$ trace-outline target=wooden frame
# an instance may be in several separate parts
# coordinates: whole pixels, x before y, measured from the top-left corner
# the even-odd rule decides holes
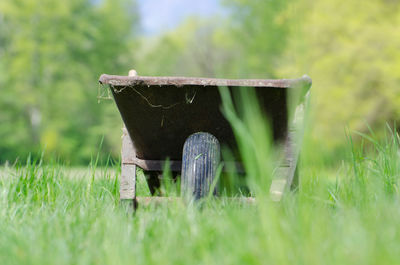
[[[270,189],[271,199],[274,201],[280,201],[285,192],[299,188],[300,182],[297,169],[304,128],[305,113],[307,110],[310,94],[308,91],[302,102],[297,106],[293,120],[290,125],[283,148],[284,156],[279,166],[274,170],[272,183]],[[153,160],[143,160],[137,158],[133,142],[128,133],[125,127],[123,128],[121,157],[122,157],[121,167],[120,196],[121,201],[127,201],[133,205],[139,204],[147,205],[153,202],[158,204],[164,202],[169,202],[179,200],[179,198],[158,197],[136,197],[136,165],[146,171],[162,171],[164,167],[165,161]],[[179,172],[181,169],[181,161],[168,161],[172,172]],[[243,202],[248,203],[255,203],[255,198],[243,198]],[[243,172],[243,168],[239,165],[235,165],[239,172]],[[233,168],[229,166],[225,168]]]
[[[310,91],[308,89],[304,97],[300,98],[300,102],[296,107],[293,118],[289,125],[288,130],[283,149],[284,156],[279,166],[274,170],[272,183],[270,189],[271,199],[275,201],[280,201],[285,192],[289,190],[297,189],[300,185],[300,181],[298,173],[298,164],[304,131],[305,122],[305,118],[308,108],[310,95]]]
[[[273,179],[270,188],[271,199],[279,202],[286,191],[296,189],[299,184],[297,169],[304,128],[304,118],[307,110],[310,93],[311,80],[307,77],[290,80],[286,79],[280,80],[236,80],[214,79],[179,78],[159,77],[155,78],[149,77],[138,77],[136,71],[131,70],[128,77],[102,75],[100,78],[100,83],[118,87],[134,86],[145,83],[159,86],[166,85],[183,85],[187,84],[194,85],[198,84],[216,86],[221,84],[242,86],[240,85],[250,84],[255,87],[265,87],[271,86],[283,88],[296,87],[305,87],[296,96],[296,107],[294,111],[288,111],[295,114],[288,121],[287,131],[283,140],[282,157],[281,161],[273,173]],[[178,198],[150,197],[136,198],[136,170],[137,166],[146,171],[162,171],[164,168],[165,161],[161,160],[147,160],[138,158],[134,143],[129,135],[128,131],[124,126],[122,138],[121,163],[120,196],[121,201],[136,206],[138,202],[145,205],[153,201],[157,203],[164,201],[173,201]],[[171,171],[178,172],[181,170],[181,161],[172,160],[174,161],[168,161]],[[244,172],[240,164],[235,163],[234,167],[227,165],[224,169],[235,168],[240,172]],[[244,202],[249,203],[255,202],[254,198],[243,198]]]

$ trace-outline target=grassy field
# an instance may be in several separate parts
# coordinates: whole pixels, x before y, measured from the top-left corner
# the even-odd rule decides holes
[[[181,203],[173,203],[156,207],[141,208],[134,214],[128,213],[118,205],[118,171],[90,168],[85,177],[70,177],[70,171],[55,165],[43,165],[38,162],[29,162],[23,166],[15,168],[3,168],[0,186],[0,264],[250,264],[396,264],[400,259],[400,214],[398,184],[399,165],[397,137],[388,137],[387,142],[375,145],[375,149],[369,151],[371,156],[366,158],[358,148],[350,148],[349,155],[351,159],[332,171],[316,169],[309,165],[303,165],[301,172],[302,184],[299,191],[278,204],[269,201],[266,193],[257,195],[259,202],[255,205],[240,205],[222,200],[208,200],[197,206],[186,206]],[[142,174],[138,190],[139,195],[149,195]],[[175,189],[170,186],[165,192]]]
[[[305,146],[300,174],[302,180],[299,191],[289,194],[280,204],[269,201],[268,190],[271,165],[264,162],[272,160],[273,153],[266,128],[256,110],[251,110],[239,121],[236,113],[227,113],[237,135],[241,154],[247,171],[246,182],[251,194],[258,199],[255,205],[241,205],[222,199],[216,200],[212,198],[194,205],[187,205],[177,202],[166,205],[143,207],[131,214],[119,205],[118,178],[119,174],[118,167],[98,168],[95,161],[83,174],[76,178],[76,171],[54,164],[44,164],[40,161],[29,161],[24,165],[1,169],[0,194],[0,264],[219,264],[398,264],[400,260],[400,237],[399,176],[400,170],[399,147],[399,136],[389,130],[383,141],[378,141],[374,135],[365,136],[361,144],[354,144],[349,136],[347,152],[328,168],[306,157],[315,157],[312,146]],[[242,192],[237,188],[243,185],[237,176],[222,175],[221,195],[241,196]],[[179,186],[168,180],[167,173],[162,189],[164,195],[176,196],[179,192]],[[139,175],[138,196],[149,195],[143,174]]]

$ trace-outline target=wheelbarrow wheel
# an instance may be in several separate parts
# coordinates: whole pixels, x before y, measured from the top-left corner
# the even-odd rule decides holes
[[[185,142],[183,149],[181,181],[181,192],[182,196],[188,199],[199,199],[208,195],[211,187],[213,183],[220,160],[220,146],[216,137],[208,133],[200,132],[190,135]],[[215,185],[212,192],[214,196],[217,194],[217,185]]]

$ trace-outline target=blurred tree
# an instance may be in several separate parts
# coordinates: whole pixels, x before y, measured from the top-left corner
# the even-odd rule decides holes
[[[314,122],[310,133],[313,149],[321,148],[313,154],[319,154],[328,151],[334,152],[347,144],[345,140],[345,127],[363,132],[367,131],[367,124],[377,131],[382,129],[385,122],[400,124],[400,73],[400,30],[397,29],[400,24],[400,5],[399,1],[383,0],[372,0],[361,4],[355,0],[329,0],[316,2],[309,0],[234,0],[223,1],[228,9],[228,16],[204,20],[194,19],[188,20],[177,29],[161,36],[146,40],[146,49],[140,60],[144,73],[154,75],[183,75],[210,76],[236,78],[292,78],[307,74],[313,78],[312,101]]]
[[[286,52],[287,40],[290,35],[291,17],[291,7],[293,0],[235,0],[231,1],[224,1],[225,5],[230,9],[230,24],[228,29],[235,41],[236,45],[236,62],[239,66],[239,76],[249,78],[272,78],[277,76],[277,68],[284,52]]]
[[[158,74],[165,75],[169,74],[178,75],[235,78],[271,78],[276,76],[278,64],[285,50],[291,24],[288,8],[292,0],[235,0],[231,1],[223,1],[230,11],[229,16],[220,16],[204,19],[193,17],[187,20],[178,28],[160,36],[144,39],[146,49],[140,58],[141,72],[152,75]]]
[[[382,131],[386,122],[392,125],[400,122],[400,49],[400,5],[399,1],[381,0],[373,0],[361,3],[355,0],[319,1],[302,0],[296,5],[297,17],[296,29],[290,37],[290,44],[285,54],[285,58],[280,67],[280,75],[297,75],[307,72],[313,79],[312,99],[314,122],[312,136],[314,145],[333,150],[344,144],[344,128],[348,127],[353,130],[367,132],[369,126],[377,132]]]
[[[136,67],[140,75],[174,75],[243,78],[267,78],[298,77],[307,72],[313,79],[312,102],[315,122],[312,131],[313,148],[322,148],[333,150],[344,143],[344,126],[365,132],[367,123],[375,129],[382,128],[384,122],[399,122],[400,110],[400,32],[397,28],[400,23],[400,2],[392,0],[373,0],[361,3],[356,0],[295,1],[291,0],[222,0],[229,11],[223,16],[204,19],[192,18],[185,21],[177,29],[158,36],[140,38],[140,44],[136,36],[137,18],[135,2],[127,0],[72,0],[66,1],[42,0],[1,0],[0,8],[0,162],[25,156],[31,151],[45,149],[50,154],[55,153],[73,162],[86,163],[97,150],[100,140],[104,134],[103,151],[118,155],[120,119],[114,105],[110,102],[98,105],[95,81],[102,72],[125,74],[129,68]]]
[[[121,74],[126,72],[131,62],[129,48],[133,46],[137,22],[137,17],[134,1],[116,0],[105,0],[101,1],[81,0],[58,1],[48,0],[39,1],[33,0],[1,0],[0,5],[0,83],[1,90],[0,105],[0,161],[13,160],[17,157],[23,157],[35,150],[45,150],[49,154],[57,154],[71,162],[87,162],[93,153],[97,152],[101,137],[105,135],[103,146],[104,150],[116,153],[118,132],[110,132],[110,126],[120,124],[120,118],[111,104],[98,105],[96,80],[100,74],[104,72]]]
[[[217,18],[210,18],[206,20],[200,18],[192,17],[183,22],[178,28],[174,30],[155,37],[142,38],[142,42],[141,46],[144,47],[139,55],[135,57],[140,65],[139,74],[144,75],[165,75],[198,76],[212,77],[225,76],[234,76],[232,67],[236,67],[232,60],[235,58],[234,53],[235,46],[228,42],[233,38],[226,33],[225,27],[221,26],[221,21]]]
[[[355,0],[335,0],[317,1],[305,0],[299,1],[263,0],[235,0],[224,2],[232,11],[230,17],[232,24],[230,31],[238,46],[236,63],[241,65],[243,73],[248,77],[297,77],[306,73],[313,78],[312,101],[314,123],[311,136],[314,148],[333,151],[345,145],[345,127],[365,133],[370,125],[375,131],[382,131],[384,122],[400,124],[400,88],[400,29],[400,5],[399,1],[383,0],[373,0],[361,3]]]

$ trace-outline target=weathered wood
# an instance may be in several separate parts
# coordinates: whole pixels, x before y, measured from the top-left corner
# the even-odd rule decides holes
[[[131,164],[139,166],[141,168],[146,171],[163,171],[165,167],[166,163],[168,163],[169,167],[172,172],[180,172],[181,170],[182,163],[181,161],[171,160],[146,160],[140,159],[136,157],[126,157],[123,161],[124,164]],[[237,162],[228,161],[224,161],[224,165],[223,170],[225,172],[233,171],[239,173],[244,173],[244,169],[242,164]]]
[[[144,85],[155,86],[182,86],[186,85],[205,86],[240,86],[244,87],[285,88],[292,88],[302,87],[305,85],[311,84],[311,79],[307,76],[303,76],[302,78],[294,79],[278,79],[274,80],[264,79],[226,79],[208,78],[186,77],[162,77],[140,76],[137,75],[136,71],[130,69],[129,76],[120,76],[104,74],[100,76],[99,81],[100,84],[106,84],[114,86],[129,86]]]
[[[129,205],[135,207],[136,187],[136,165],[125,162],[131,159],[136,157],[136,151],[133,143],[131,139],[125,126],[123,128],[121,155],[121,167],[120,190],[120,198],[121,202]],[[129,70],[129,76],[136,76],[137,74],[135,70]]]
[[[146,160],[140,159],[136,157],[129,156],[124,158],[123,159],[123,163],[126,164],[131,164],[139,166],[141,168],[146,171],[163,171],[167,162],[172,172],[173,171],[177,172],[181,170],[181,161],[175,161],[155,160]]]
[[[217,85],[231,84],[228,88],[230,94],[235,94],[242,90],[241,86],[251,87],[254,83],[254,89],[261,104],[261,111],[270,119],[273,142],[283,142],[286,133],[288,122],[287,94],[291,91],[298,91],[297,86],[307,85],[311,82],[308,77],[289,81],[275,80],[276,82],[269,80],[252,80],[251,82],[232,80],[232,82],[215,80],[208,81],[204,79],[186,80],[170,78],[153,78],[161,82],[147,82],[148,78],[137,76],[120,77],[120,79],[135,80],[131,85],[109,85],[122,118],[129,132],[135,143],[138,158],[145,160],[162,160],[166,158],[177,161],[181,159],[183,145],[188,135],[201,131],[210,133],[216,136],[222,144],[233,150],[237,149],[236,139],[229,123],[220,110],[221,99]],[[233,151],[235,160],[240,160],[238,153]],[[239,99],[233,99],[234,106],[239,103]]]
[[[284,153],[284,158],[280,165],[273,171],[273,179],[270,188],[271,199],[275,201],[280,201],[286,190],[297,188],[299,186],[300,182],[297,169],[300,151],[304,130],[304,119],[306,108],[308,107],[309,95],[309,90],[296,108],[294,116],[289,128],[285,141],[283,153]]]
[[[120,188],[120,200],[135,200],[136,173],[136,165],[132,164],[128,164],[124,163],[127,157],[135,157],[136,155],[135,149],[132,141],[125,127],[123,129],[121,158],[122,157],[121,171]]]
[[[303,132],[303,119],[309,93],[305,96],[304,89],[311,87],[311,79],[307,77],[289,80],[235,80],[200,78],[164,77],[140,77],[135,70],[130,70],[127,77],[102,75],[99,81],[103,84],[109,84],[111,88],[124,122],[128,127],[129,133],[136,138],[136,149],[126,129],[124,129],[122,144],[122,156],[120,194],[121,202],[126,202],[129,207],[136,205],[135,185],[136,181],[136,165],[153,174],[158,171],[164,171],[166,160],[159,160],[169,157],[173,160],[168,162],[172,172],[180,172],[182,165],[180,160],[181,154],[181,146],[188,135],[200,131],[206,131],[213,134],[221,141],[230,146],[234,146],[234,137],[227,122],[219,111],[220,100],[216,86],[228,86],[232,91],[241,86],[248,86],[256,88],[261,101],[268,103],[264,105],[266,114],[272,117],[274,141],[279,142],[284,141],[283,156],[280,166],[274,171],[274,178],[270,190],[272,199],[279,201],[286,190],[290,189],[298,185],[297,172],[297,166]],[[287,108],[287,102],[288,88],[297,93],[293,98],[295,103],[288,105],[293,106],[298,105],[295,111]],[[200,116],[205,120],[194,125],[187,126],[193,115]],[[223,170],[235,168],[240,172],[244,171],[240,163],[231,162],[237,165],[225,166]],[[139,201],[166,201],[162,198],[139,199]],[[288,113],[295,113],[295,117],[289,117]],[[181,118],[179,123],[174,122],[177,117]],[[299,98],[305,99],[298,106]],[[169,89],[157,89],[162,86]],[[248,198],[252,203],[255,198]]]

